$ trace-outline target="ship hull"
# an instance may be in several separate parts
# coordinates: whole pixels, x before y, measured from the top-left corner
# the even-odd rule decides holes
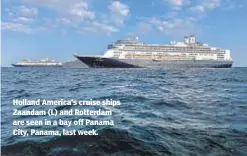
[[[12,64],[13,67],[62,67],[62,65],[24,65]]]
[[[231,68],[232,66],[232,61],[227,61],[207,60],[154,60],[146,59],[148,60],[140,59],[121,59],[109,58],[90,56],[76,56],[79,60],[86,64],[88,67],[97,68]]]
[[[121,61],[117,59],[111,58],[96,57],[92,56],[93,57],[84,56],[86,57],[76,56],[77,58],[89,67],[94,68],[138,68],[139,66],[134,65],[127,62]]]

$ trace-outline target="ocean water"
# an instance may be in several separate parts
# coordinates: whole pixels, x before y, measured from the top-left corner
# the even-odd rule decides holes
[[[63,156],[102,155],[112,155],[116,156],[129,155],[158,155],[187,156],[191,155],[228,156],[242,156],[247,155],[247,68],[215,69],[186,69],[176,70],[154,69],[91,69],[87,68],[83,69],[59,68],[2,68],[1,136],[2,155],[17,156],[21,155],[26,156]],[[34,119],[32,120],[44,119],[45,117],[36,116],[20,117],[18,116],[12,117],[13,111],[12,99],[23,99],[21,98],[34,99],[76,99],[80,100],[87,99],[112,99],[121,101],[121,106],[111,107],[113,111],[113,116],[105,117],[99,119],[113,119],[115,122],[115,126],[97,126],[100,136],[32,136],[24,137],[12,135],[12,129],[15,128],[12,124],[13,119]],[[65,109],[69,109],[83,106],[53,106],[60,110]],[[20,109],[32,109],[34,106],[17,106]],[[75,119],[80,118],[75,116],[65,116],[64,119]],[[91,127],[76,126],[75,129],[86,129]],[[47,109],[47,106],[36,106],[34,107],[40,109]],[[56,129],[62,129],[67,127],[60,126],[49,128]],[[49,127],[37,127],[43,129]],[[61,118],[57,116],[52,118]],[[95,119],[98,117],[90,117]]]

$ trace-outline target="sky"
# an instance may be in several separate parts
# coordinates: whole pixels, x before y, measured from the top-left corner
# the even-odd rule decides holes
[[[247,66],[247,0],[2,0],[2,12],[1,32],[2,36],[1,51],[2,56],[1,60],[2,66],[10,66],[11,63],[15,63],[25,58],[37,60],[45,58],[54,59],[58,61],[66,61],[75,59],[72,54],[83,54],[96,55],[103,54],[108,45],[119,39],[127,38],[125,36],[139,36],[139,39],[147,43],[168,43],[174,40],[182,40],[185,35],[195,35],[198,41],[206,42],[211,46],[226,48],[231,50],[231,54],[234,61],[234,66]]]

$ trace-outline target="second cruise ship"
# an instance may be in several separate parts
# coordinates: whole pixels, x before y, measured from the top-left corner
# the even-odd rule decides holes
[[[50,60],[47,58],[42,60],[37,61],[33,61],[28,59],[25,59],[15,64],[12,64],[12,66],[17,67],[61,67],[64,65],[60,62],[56,62],[55,60]]]
[[[201,42],[197,42],[194,35],[184,37],[184,42],[179,42],[173,41],[169,44],[147,44],[142,41],[141,42],[137,36],[133,39],[129,38],[124,40],[119,40],[109,46],[104,55],[100,56],[91,56],[75,55],[78,59],[90,67],[99,68],[141,68],[146,67],[157,68],[178,68],[182,67],[203,68],[231,68],[233,63],[230,53],[231,50],[217,47],[212,47],[207,44]]]

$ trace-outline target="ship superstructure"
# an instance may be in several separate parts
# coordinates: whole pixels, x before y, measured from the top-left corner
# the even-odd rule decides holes
[[[54,60],[50,60],[48,58],[41,60],[37,61],[33,61],[28,59],[25,59],[15,64],[11,64],[15,67],[62,67],[62,63],[61,62],[57,62]]]
[[[173,41],[169,44],[147,44],[142,41],[141,42],[137,36],[134,40],[129,38],[124,40],[119,40],[112,44],[108,46],[107,50],[103,56],[75,56],[90,67],[128,67],[161,67],[159,66],[168,67],[184,66],[187,67],[204,67],[227,68],[232,66],[232,60],[229,49],[220,48],[216,47],[212,47],[207,44],[201,42],[197,42],[194,35],[184,37],[184,42],[179,42]]]

